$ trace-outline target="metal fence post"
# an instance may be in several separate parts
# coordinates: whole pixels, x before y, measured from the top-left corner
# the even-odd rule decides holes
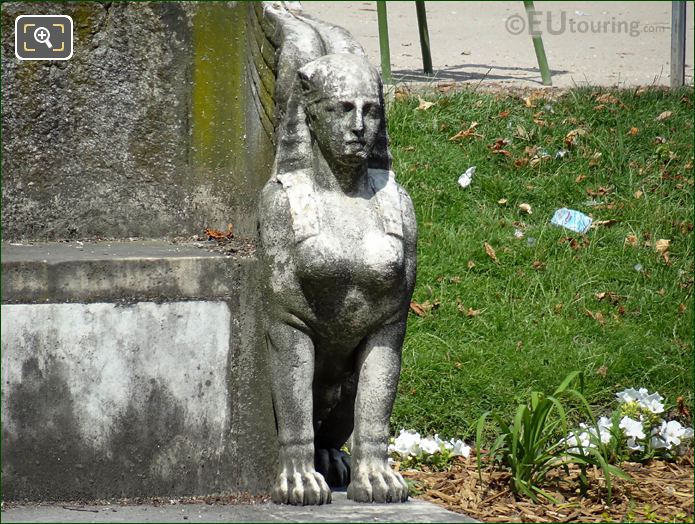
[[[380,49],[381,64],[383,83],[392,83],[390,59],[390,54],[387,17],[387,10],[385,0],[377,0],[377,9],[378,25]]]
[[[542,78],[542,84],[548,86],[552,85],[551,73],[548,64],[541,35],[539,34],[533,34],[532,37],[534,48]],[[527,15],[529,27],[531,29],[531,17],[530,12],[534,10],[534,5],[532,0],[524,0],[523,2]]]
[[[422,56],[424,73],[431,76],[433,73],[428,30],[425,4],[424,0],[415,0],[418,26]]]
[[[683,86],[685,82],[685,57],[686,35],[686,1],[672,1],[671,45],[670,76],[670,84],[671,88],[675,88]]]

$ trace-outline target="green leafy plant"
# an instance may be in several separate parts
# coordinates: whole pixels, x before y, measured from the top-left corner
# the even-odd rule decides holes
[[[603,470],[605,477],[608,503],[611,497],[611,476],[628,479],[628,475],[614,465],[609,464],[606,458],[607,450],[600,446],[582,449],[577,452],[570,452],[567,439],[558,439],[558,431],[567,436],[568,419],[567,412],[560,400],[572,397],[578,400],[582,410],[591,420],[594,426],[598,428],[597,422],[587,401],[579,391],[569,386],[580,374],[576,370],[566,377],[552,395],[545,395],[539,392],[532,392],[530,402],[518,405],[512,424],[496,413],[486,412],[478,419],[476,444],[479,475],[482,467],[482,457],[481,444],[486,420],[489,416],[493,417],[498,427],[499,434],[487,453],[488,461],[492,464],[498,464],[511,470],[511,488],[514,493],[528,497],[535,501],[541,496],[553,502],[558,502],[541,488],[550,470],[560,467],[567,468],[571,463],[580,466],[580,479],[585,490],[587,479],[585,472],[587,466],[597,466]]]

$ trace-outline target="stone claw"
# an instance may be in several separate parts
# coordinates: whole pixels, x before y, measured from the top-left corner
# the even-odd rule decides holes
[[[408,487],[400,474],[389,467],[388,463],[377,465],[373,465],[353,470],[352,480],[347,489],[347,497],[352,500],[359,502],[376,502],[380,503],[401,502],[407,501],[408,497]]]
[[[276,481],[271,493],[273,502],[281,504],[304,505],[319,505],[331,503],[331,492],[326,482],[321,474],[316,472],[310,467],[303,468],[283,468]]]

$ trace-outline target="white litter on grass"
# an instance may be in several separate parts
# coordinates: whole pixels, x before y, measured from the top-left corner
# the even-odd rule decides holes
[[[551,220],[551,224],[565,228],[578,233],[585,233],[590,227],[592,222],[592,218],[578,211],[565,208],[556,210]]]
[[[463,188],[467,188],[471,183],[476,170],[476,166],[470,166],[458,179],[458,184]]]

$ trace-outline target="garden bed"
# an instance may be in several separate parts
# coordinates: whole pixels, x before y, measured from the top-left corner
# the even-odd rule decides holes
[[[450,470],[441,472],[408,470],[401,472],[408,482],[413,482],[420,498],[433,502],[452,511],[463,513],[485,522],[693,522],[693,456],[691,451],[675,463],[654,460],[646,464],[626,462],[620,467],[632,477],[632,481],[613,480],[612,505],[606,505],[605,479],[601,470],[588,469],[589,489],[583,496],[579,491],[578,468],[570,468],[570,475],[559,469],[550,477],[544,489],[560,502],[556,504],[545,501],[534,503],[529,500],[515,498],[509,489],[509,473],[483,469],[481,486],[474,456],[467,458],[459,457]]]

